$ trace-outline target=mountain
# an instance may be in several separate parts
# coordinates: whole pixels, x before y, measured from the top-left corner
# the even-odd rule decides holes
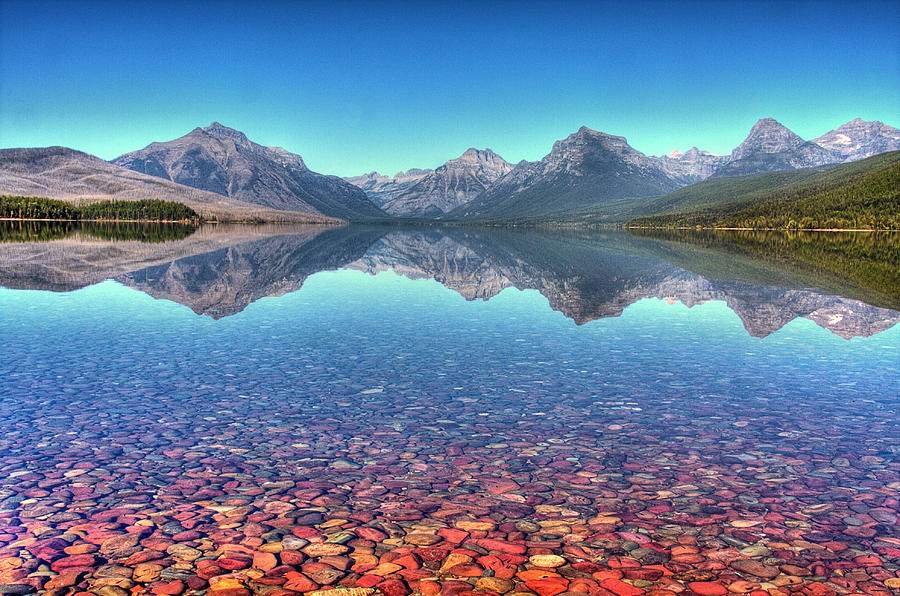
[[[878,121],[865,121],[860,118],[856,118],[833,130],[815,139],[814,142],[842,158],[842,161],[854,161],[889,151],[900,150],[900,130]]]
[[[806,141],[772,118],[764,118],[757,121],[744,141],[732,151],[729,161],[717,170],[713,176],[719,177],[747,175],[767,171],[791,170],[825,165],[842,161],[839,156],[813,142]]]
[[[709,178],[723,165],[729,161],[729,156],[722,156],[699,150],[696,146],[685,152],[673,151],[667,155],[656,158],[664,171],[672,177],[687,184],[691,184]]]
[[[397,196],[404,193],[417,182],[434,171],[430,169],[418,169],[414,168],[403,172],[398,172],[393,178],[382,175],[374,171],[364,175],[343,178],[348,182],[362,189],[370,200],[380,208]]]
[[[514,220],[519,218],[538,217],[575,211],[625,197],[642,197],[660,195],[683,185],[666,173],[657,161],[630,147],[625,138],[611,135],[583,127],[565,139],[555,143],[550,153],[538,162],[521,162],[489,188],[467,203],[450,212],[449,218],[499,219]]]
[[[426,175],[383,205],[384,210],[392,215],[410,217],[434,217],[448,212],[468,202],[483,192],[504,175],[512,170],[512,166],[498,155],[489,149],[481,150],[470,148],[459,157],[449,161]]]
[[[197,128],[186,135],[172,141],[152,143],[143,149],[120,156],[112,162],[129,169],[243,201],[277,209],[310,212],[352,221],[372,218],[385,217],[385,213],[369,200],[363,191],[338,177],[319,174],[308,169],[300,156],[279,147],[266,147],[250,141],[243,133],[215,122],[205,128]]]
[[[157,199],[179,202],[191,207],[204,218],[214,218],[227,221],[259,219],[269,221],[338,223],[332,219],[313,212],[282,211],[244,202],[130,170],[85,153],[64,147],[0,149],[0,194],[34,196],[61,199],[76,203],[101,199],[135,200],[142,199]]]
[[[641,227],[745,227],[768,228],[841,228],[900,229],[900,150],[880,154],[858,161],[836,165],[822,171],[808,170],[766,173],[734,178],[712,178],[645,203],[642,207],[650,215],[633,220],[630,225]]]

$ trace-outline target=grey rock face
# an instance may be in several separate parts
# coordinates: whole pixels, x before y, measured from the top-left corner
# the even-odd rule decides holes
[[[374,171],[364,175],[343,178],[348,182],[362,189],[370,200],[381,208],[389,201],[405,192],[421,179],[435,170],[414,168],[403,172],[398,172],[393,178],[382,175]]]
[[[739,160],[760,153],[779,153],[796,149],[804,144],[804,140],[772,118],[764,118],[757,121],[744,141],[731,152],[731,160]]]
[[[806,141],[773,119],[765,118],[758,121],[752,128],[746,139],[732,151],[729,162],[716,171],[715,177],[745,175],[768,171],[790,170],[821,166],[842,161],[839,156],[813,142]]]
[[[900,150],[900,130],[878,121],[865,121],[860,118],[856,118],[829,132],[815,139],[814,142],[841,157],[843,161],[854,161],[889,151]]]
[[[334,222],[314,212],[280,211],[176,183],[119,166],[82,152],[62,147],[7,149],[0,150],[0,194],[49,197],[77,202],[104,199],[129,200],[156,199],[180,202],[192,208],[202,216],[227,220],[257,218],[269,221],[303,221]]]
[[[361,190],[338,177],[321,175],[308,169],[300,156],[279,147],[265,147],[252,142],[243,133],[216,123],[204,128],[197,128],[186,135],[172,141],[150,144],[146,148],[120,156],[112,162],[129,169],[243,201],[278,209],[311,212],[353,221],[385,215]]]
[[[608,200],[630,197],[643,197],[664,194],[683,185],[666,173],[655,158],[650,158],[629,146],[625,138],[611,135],[582,127],[577,132],[554,144],[550,153],[538,162],[521,162],[483,193],[452,212],[451,217],[490,217],[511,218],[541,216],[585,209]]]
[[[411,217],[428,217],[440,215],[468,202],[489,187],[502,176],[512,170],[512,166],[498,155],[489,149],[481,150],[470,148],[459,157],[448,162],[429,173],[384,204],[384,209],[392,215]]]
[[[686,152],[674,151],[667,155],[656,158],[664,171],[674,178],[687,184],[692,184],[706,179],[713,175],[720,167],[728,162],[731,157],[716,155],[707,151],[701,151],[695,146]]]

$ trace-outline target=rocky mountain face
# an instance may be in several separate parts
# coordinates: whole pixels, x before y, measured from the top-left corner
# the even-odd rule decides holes
[[[687,184],[692,184],[706,179],[713,175],[718,169],[729,161],[729,156],[716,155],[707,151],[701,151],[697,147],[693,147],[685,153],[676,150],[667,155],[656,158],[663,170],[672,177]]]
[[[112,162],[129,169],[242,201],[281,210],[310,212],[352,221],[386,216],[384,212],[369,200],[362,190],[338,177],[319,174],[308,169],[300,156],[279,147],[266,147],[250,141],[243,133],[215,122],[208,127],[195,129],[186,135],[172,141],[152,143],[143,149],[120,156]]]
[[[194,188],[128,169],[82,152],[63,147],[0,149],[0,194],[48,197],[73,202],[95,201],[99,199],[124,200],[156,199],[180,202],[192,208],[204,218],[215,218],[223,221],[257,219],[268,221],[280,221],[336,223],[333,219],[323,216],[314,210],[281,211]]]
[[[873,335],[900,323],[900,313],[851,299],[816,291],[705,277],[677,267],[652,256],[653,244],[635,246],[630,239],[616,238],[595,245],[564,237],[543,237],[536,241],[533,233],[497,232],[489,236],[450,229],[443,231],[404,231],[390,232],[375,242],[358,261],[346,266],[373,274],[391,270],[412,279],[433,279],[469,300],[488,300],[507,288],[534,289],[547,298],[549,305],[579,325],[602,318],[620,316],[629,305],[646,298],[655,298],[691,307],[711,301],[723,301],[738,315],[748,333],[755,337],[766,337],[797,318],[806,318],[844,338]]]
[[[839,156],[842,161],[855,161],[888,151],[900,150],[900,130],[878,121],[865,121],[860,118],[856,118],[829,132],[813,140],[818,145]]]
[[[426,175],[385,203],[382,208],[392,215],[408,217],[432,217],[444,214],[468,202],[483,192],[512,169],[511,165],[498,155],[489,149],[481,150],[470,148],[459,157],[449,161]]]
[[[765,118],[758,121],[752,128],[745,140],[732,151],[729,161],[717,170],[714,175],[718,177],[745,175],[768,171],[790,170],[821,166],[842,161],[837,155],[813,142],[806,141],[772,118]]]
[[[343,178],[348,182],[362,189],[370,200],[381,208],[388,202],[406,191],[425,176],[433,172],[435,170],[414,168],[403,172],[399,172],[393,177],[384,176],[374,171],[364,175]]]
[[[171,300],[186,305],[198,314],[208,316],[216,320],[239,313],[252,303],[261,298],[279,296],[299,290],[309,276],[321,271],[335,270],[361,257],[370,246],[383,234],[382,230],[353,226],[349,226],[310,233],[280,235],[236,244],[213,251],[190,256],[135,271],[116,277],[116,281],[159,299]]]
[[[683,185],[665,172],[657,160],[648,157],[629,146],[625,138],[611,135],[582,127],[577,132],[554,144],[550,153],[538,162],[521,162],[488,189],[450,213],[452,217],[506,218],[537,217],[586,209],[603,202],[628,197],[644,197],[664,194]]]

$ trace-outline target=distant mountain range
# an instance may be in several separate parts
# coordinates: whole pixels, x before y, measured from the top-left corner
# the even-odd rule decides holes
[[[554,144],[550,153],[538,162],[521,162],[489,188],[469,202],[448,214],[459,219],[503,219],[527,216],[544,216],[571,211],[610,199],[660,195],[682,186],[665,172],[657,162],[630,147],[624,137],[618,137],[582,127],[577,132]]]
[[[383,205],[384,210],[394,216],[419,217],[434,217],[449,213],[459,206],[466,204],[489,188],[499,179],[512,170],[512,166],[498,155],[489,149],[481,150],[470,148],[460,156],[425,174],[413,184],[392,198]]]
[[[629,225],[641,227],[687,227],[782,228],[801,227],[807,229],[900,229],[900,151],[889,151],[856,161],[830,166],[824,169],[767,172],[737,177],[714,177],[645,202],[640,206],[643,216],[632,220]]]
[[[489,149],[472,149],[434,169],[412,169],[389,178],[376,172],[345,179],[320,174],[309,170],[300,156],[279,147],[266,147],[250,141],[243,133],[215,122],[172,141],[154,143],[109,162],[66,148],[0,150],[0,194],[26,194],[71,200],[107,198],[161,198],[178,201],[219,218],[245,219],[249,213],[262,220],[304,219],[308,221],[336,219],[355,222],[404,218],[509,222],[559,220],[620,222],[653,212],[645,209],[659,197],[699,182],[770,172],[798,171],[861,159],[900,148],[900,130],[879,122],[867,122],[857,118],[809,142],[769,117],[756,122],[745,140],[725,157],[695,148],[662,156],[648,156],[632,148],[624,138],[583,127],[554,145],[544,159],[512,165]]]
[[[640,210],[644,199],[666,195],[670,192],[711,178],[726,178],[778,171],[795,171],[852,161],[900,148],[900,131],[880,122],[867,122],[856,119],[812,141],[806,141],[772,118],[763,118],[753,126],[745,140],[728,155],[716,155],[694,147],[684,153],[674,151],[664,156],[648,156],[632,148],[624,138],[583,127],[565,139],[556,142],[548,155],[536,162],[523,161],[507,170],[506,162],[488,150],[481,152],[471,149],[460,158],[449,161],[435,170],[411,170],[391,178],[375,173],[346,179],[360,186],[372,200],[393,216],[469,220],[544,221],[559,218],[576,221],[578,214],[602,212],[608,222],[622,221],[633,215],[648,214]],[[486,153],[501,167],[483,168]]]
[[[362,189],[371,201],[378,206],[382,207],[394,198],[402,194],[425,176],[435,170],[429,169],[418,169],[414,168],[403,172],[399,172],[393,177],[384,176],[374,171],[364,175],[345,178],[346,181]]]

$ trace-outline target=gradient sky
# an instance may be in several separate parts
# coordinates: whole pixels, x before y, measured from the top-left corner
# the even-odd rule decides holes
[[[603,3],[455,2],[433,7],[430,3],[324,2],[24,2],[0,0],[0,147],[65,145],[109,159],[156,141],[170,140],[215,120],[243,131],[254,141],[299,152],[313,170],[347,176],[375,170],[390,174],[412,167],[434,167],[471,147],[490,147],[510,162],[543,157],[554,143],[583,125],[624,137],[637,149],[653,155],[695,146],[723,154],[739,143],[758,118],[772,116],[805,138],[813,138],[857,116],[900,125],[900,2],[613,2]]]

